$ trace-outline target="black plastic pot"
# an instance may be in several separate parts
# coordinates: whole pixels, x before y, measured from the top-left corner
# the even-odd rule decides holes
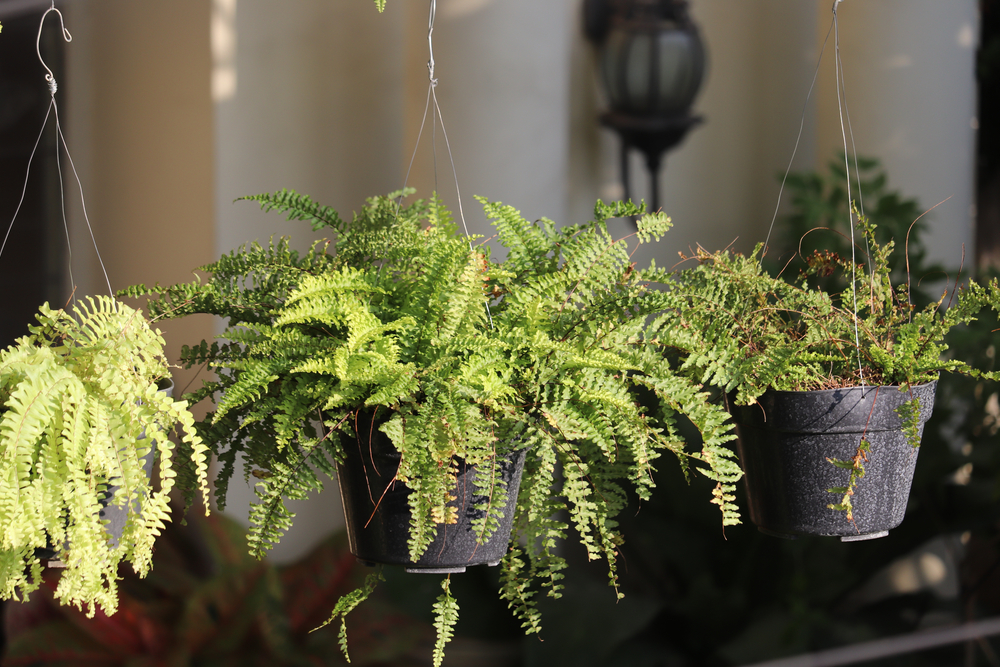
[[[344,440],[345,462],[338,466],[338,476],[345,513],[350,549],[357,558],[368,564],[378,563],[405,566],[407,572],[438,573],[462,572],[469,566],[485,564],[495,566],[506,553],[524,464],[525,450],[512,451],[502,462],[502,477],[507,487],[507,500],[499,529],[484,543],[479,545],[471,522],[485,514],[473,506],[486,499],[474,492],[476,468],[459,461],[459,471],[453,504],[459,508],[457,524],[438,525],[436,537],[420,559],[415,562],[410,560],[408,546],[410,519],[408,500],[410,489],[404,484],[393,479],[401,459],[388,437],[376,429],[358,428],[361,433],[372,432],[371,441]]]
[[[910,394],[890,386],[799,392],[767,391],[754,406],[736,406],[728,396],[728,408],[736,424],[739,454],[744,471],[751,519],[763,533],[788,538],[804,535],[839,536],[845,542],[883,537],[903,520],[918,451],[906,441],[896,409],[910,398]],[[852,497],[853,521],[849,521],[845,512],[827,507],[840,502],[843,495],[829,492],[830,488],[847,486],[850,470],[834,466],[827,459],[851,460],[864,436],[870,444],[864,477],[860,479]],[[920,399],[920,434],[933,408],[936,382],[912,387],[912,394]]]

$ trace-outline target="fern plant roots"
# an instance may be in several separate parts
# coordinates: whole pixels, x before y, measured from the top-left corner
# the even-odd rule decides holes
[[[916,422],[918,440],[933,408],[936,381],[904,390],[891,386],[805,391],[766,391],[753,406],[737,406],[730,395],[727,401],[738,432],[738,450],[744,470],[750,517],[762,533],[790,538],[802,535],[838,536],[845,542],[883,537],[902,522],[919,449],[913,445],[899,410],[907,410],[914,402],[919,413]]]

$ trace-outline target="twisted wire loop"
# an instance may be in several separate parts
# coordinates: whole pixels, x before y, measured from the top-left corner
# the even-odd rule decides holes
[[[407,185],[419,147],[429,110],[432,116],[433,137],[431,143],[431,148],[434,164],[434,173],[435,191],[438,191],[436,140],[437,127],[439,122],[447,151],[457,197],[459,218],[466,236],[471,237],[464,212],[457,171],[444,120],[436,94],[438,80],[435,75],[435,63],[433,41],[433,36],[437,5],[437,0],[430,0],[429,6],[427,40],[429,57],[427,64],[429,82],[424,111],[414,147],[404,179],[403,188]],[[485,305],[490,328],[494,326],[488,298]],[[402,195],[397,202],[396,211],[398,215],[402,200]],[[470,252],[474,249],[470,238],[469,244]]]
[[[40,47],[40,41],[46,17],[51,12],[55,12],[58,17],[63,38],[67,43],[72,42],[72,35],[65,26],[63,15],[55,6],[55,1],[53,0],[51,6],[43,14],[40,23],[36,39],[36,52],[39,60],[46,71],[45,79],[48,85],[50,95],[54,97],[58,89],[58,85],[53,72],[45,62],[41,54]]]
[[[436,88],[438,81],[435,75],[435,63],[433,47],[433,34],[436,15],[436,0],[431,0],[430,5],[428,23],[428,41],[429,59],[427,65],[429,76],[430,85]]]

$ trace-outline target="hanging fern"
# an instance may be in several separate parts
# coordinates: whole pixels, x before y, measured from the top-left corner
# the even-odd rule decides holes
[[[129,294],[156,293],[149,312],[167,317],[206,312],[228,318],[222,341],[184,349],[186,364],[213,366],[218,376],[190,397],[219,401],[198,428],[222,462],[217,491],[223,493],[242,453],[244,478],[255,482],[258,499],[251,512],[250,548],[258,557],[274,544],[293,521],[285,502],[318,493],[362,420],[385,433],[400,457],[394,480],[408,486],[411,520],[408,546],[411,560],[419,559],[442,528],[457,521],[454,492],[460,461],[477,467],[475,489],[482,514],[472,524],[481,545],[497,532],[509,490],[501,477],[502,462],[515,451],[524,452],[525,464],[500,591],[528,632],[538,632],[537,592],[559,597],[565,562],[557,547],[574,532],[591,559],[607,561],[610,585],[617,587],[618,550],[623,541],[616,519],[632,494],[646,500],[654,490],[653,469],[663,452],[672,452],[684,469],[697,468],[717,484],[707,501],[720,505],[724,525],[739,522],[733,495],[740,471],[727,444],[733,437],[723,408],[709,400],[699,381],[679,372],[657,317],[678,299],[654,284],[670,278],[666,272],[633,268],[626,239],[613,238],[604,223],[610,215],[639,215],[638,241],[657,240],[671,225],[663,214],[647,215],[631,204],[598,205],[591,223],[558,228],[551,220],[527,221],[513,207],[482,200],[508,258],[495,263],[477,238],[458,235],[449,212],[436,197],[403,204],[406,191],[372,199],[345,225],[337,214],[293,192],[252,196],[261,207],[324,226],[334,237],[300,258],[280,239],[266,248],[250,245],[204,268],[209,279],[170,287],[134,288]],[[439,633],[435,659],[439,661],[459,610],[447,587],[437,606]],[[682,415],[702,431],[704,445],[690,450],[675,428]]]
[[[347,615],[371,596],[380,581],[385,581],[380,570],[367,575],[363,586],[341,597],[335,605],[330,617],[319,626],[310,631],[314,632],[328,625],[339,617],[341,622],[338,638],[339,645],[347,661],[350,662],[348,647],[346,619]]]
[[[201,442],[184,401],[175,401],[157,390],[157,381],[168,375],[161,337],[138,312],[108,297],[86,298],[69,312],[42,307],[30,334],[0,353],[0,448],[0,593],[4,599],[23,596],[39,586],[41,573],[38,550],[53,550],[65,566],[55,594],[64,602],[87,607],[91,616],[98,606],[112,614],[117,604],[118,565],[125,560],[142,576],[149,570],[153,543],[171,514],[167,499],[179,475],[207,496],[207,447]],[[108,504],[127,508],[123,534],[113,541],[99,515]],[[168,434],[178,425],[186,457],[178,461]],[[152,456],[158,459],[158,478],[153,483],[143,466]]]
[[[875,226],[858,214],[858,247],[867,249],[866,263],[857,263],[834,252],[817,250],[801,260],[805,268],[795,277],[770,276],[762,266],[763,246],[758,246],[749,258],[727,251],[712,253],[699,249],[692,258],[697,264],[678,273],[663,298],[670,305],[654,325],[661,343],[681,359],[680,371],[694,380],[731,393],[737,405],[751,405],[768,389],[799,391],[862,386],[893,386],[910,395],[897,410],[906,440],[914,447],[920,446],[921,402],[908,390],[914,385],[936,380],[941,372],[947,371],[992,378],[995,374],[982,372],[946,355],[945,335],[954,327],[972,322],[987,307],[1000,314],[1000,287],[995,279],[985,287],[971,281],[920,309],[910,302],[910,284],[893,285],[892,275],[903,262],[894,255],[894,241],[877,242]],[[828,489],[841,498],[828,506],[844,513],[847,521],[853,521],[852,497],[863,480],[869,445],[862,436],[854,456],[846,460],[828,459],[830,464],[849,470],[845,485]],[[731,503],[731,493],[722,485],[716,499],[724,509]]]
[[[941,372],[950,371],[980,376],[980,372],[958,360],[947,358],[944,337],[953,327],[974,321],[985,307],[1000,313],[1000,287],[995,280],[985,287],[971,281],[920,310],[908,302],[909,286],[892,284],[894,241],[878,244],[874,226],[859,216],[858,230],[868,249],[868,263],[854,266],[850,259],[828,251],[816,251],[804,260],[807,268],[793,280],[770,276],[761,266],[762,245],[749,258],[727,251],[711,253],[700,249],[692,258],[698,264],[679,273],[667,299],[673,307],[657,324],[662,344],[683,351],[683,368],[691,377],[735,393],[736,404],[749,405],[768,388],[783,390],[805,390],[857,386],[861,384],[905,387],[935,380]],[[917,447],[917,407],[911,400],[900,411],[909,441]],[[820,290],[817,279],[846,286],[839,293]]]

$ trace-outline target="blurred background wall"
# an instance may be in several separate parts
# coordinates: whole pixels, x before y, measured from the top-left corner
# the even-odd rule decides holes
[[[185,280],[193,268],[243,243],[289,233],[300,247],[309,244],[308,230],[233,199],[289,186],[347,213],[360,207],[366,197],[402,187],[427,96],[427,2],[391,0],[381,16],[368,0],[68,0],[60,3],[75,39],[65,50],[66,72],[61,77],[66,132],[88,199],[88,210],[113,286]],[[547,216],[562,224],[586,219],[596,198],[619,197],[617,138],[595,121],[601,106],[593,50],[583,38],[578,0],[440,0],[434,36],[438,92],[470,229],[483,234],[488,226],[471,195],[480,194],[515,205],[528,217]],[[828,44],[814,97],[804,101],[831,18],[831,0],[691,0],[691,10],[707,45],[710,69],[694,110],[707,120],[667,157],[659,198],[676,227],[659,246],[644,251],[666,266],[695,242],[712,249],[733,242],[747,250],[765,236],[776,202],[779,174],[786,168],[805,107],[804,137],[793,169],[823,168],[842,146],[833,82],[833,43]],[[919,198],[926,208],[950,196],[933,214],[929,238],[933,257],[955,266],[973,238],[975,103],[974,62],[979,19],[975,0],[845,0],[838,8],[848,101],[858,153],[882,158],[894,187]],[[275,556],[292,559],[343,520],[333,485],[322,498],[301,508],[300,520]],[[440,127],[435,161],[427,124],[409,181],[424,195],[437,186],[455,209],[457,201]],[[102,291],[103,277],[88,248],[79,207],[71,210],[79,291]],[[214,322],[170,323],[171,349],[213,335]],[[634,196],[648,198],[645,171],[636,155],[632,168]],[[233,488],[230,506],[244,507],[251,491]],[[32,2],[4,0],[7,11]],[[37,62],[33,53],[1,56]]]

